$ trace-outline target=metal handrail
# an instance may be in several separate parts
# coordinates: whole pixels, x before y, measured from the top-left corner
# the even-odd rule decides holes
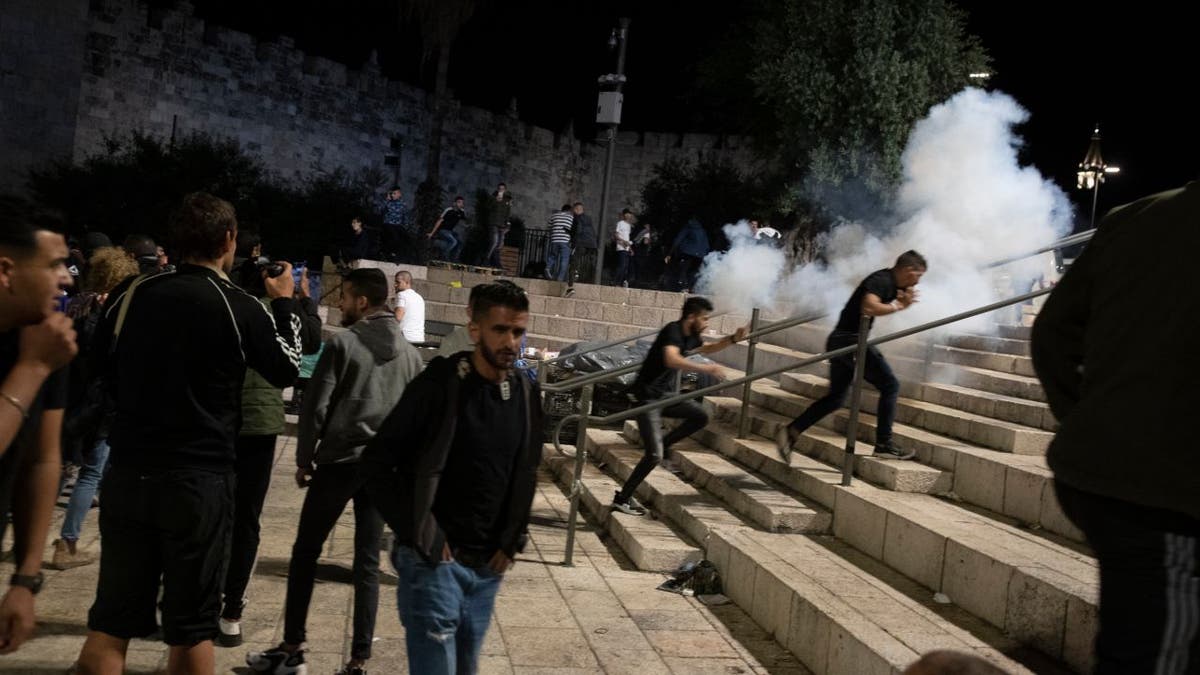
[[[574,476],[571,487],[565,559],[563,565],[570,566],[572,562],[583,466],[586,461],[586,431],[589,423],[609,425],[657,409],[661,409],[681,402],[740,385],[749,386],[755,381],[852,353],[857,354],[854,378],[854,399],[851,404],[851,425],[847,431],[846,457],[843,464],[843,485],[849,486],[854,466],[854,443],[857,437],[857,421],[864,357],[867,347],[882,344],[1027,301],[1050,293],[1053,289],[1047,288],[1022,294],[940,319],[868,340],[867,317],[861,319],[859,338],[855,344],[809,357],[788,365],[756,373],[748,372],[741,377],[601,417],[590,416],[592,387],[587,385],[631,371],[641,364],[630,364],[621,368],[591,374],[573,381],[584,388],[581,404],[582,412],[565,416],[555,426],[553,441],[556,452],[565,456],[560,439],[562,428],[571,421],[578,421]],[[988,269],[1090,240],[1096,232],[1091,230],[1066,237],[1030,253],[1001,260],[983,267]],[[795,317],[772,323],[747,335],[751,345],[761,336],[820,318],[816,317]],[[742,417],[746,416],[749,396],[744,395]]]
[[[601,417],[589,418],[590,423],[609,425],[657,409],[668,407],[684,401],[756,380],[770,377],[818,363],[835,357],[853,353],[858,348],[855,344],[809,357],[790,364],[746,375],[742,377],[726,381]],[[1026,293],[903,330],[866,340],[867,346],[874,346],[893,341],[935,328],[1017,304],[1050,293],[1053,289],[1048,288]],[[556,426],[554,442],[557,450],[561,448],[558,436],[564,423],[581,418],[582,414],[577,413],[564,417]]]

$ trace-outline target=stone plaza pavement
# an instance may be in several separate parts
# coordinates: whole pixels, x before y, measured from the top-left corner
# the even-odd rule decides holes
[[[615,546],[607,545],[592,528],[580,529],[574,568],[562,567],[568,499],[545,473],[533,506],[530,544],[504,580],[481,659],[481,673],[548,673],[805,674],[809,672],[732,603],[709,607],[692,598],[656,590],[664,575],[636,571]],[[217,649],[217,673],[250,673],[244,662],[245,651],[267,648],[281,641],[288,560],[304,492],[294,486],[293,437],[280,437],[271,487],[262,516],[262,542],[243,626],[247,644],[235,649]],[[39,675],[69,671],[86,634],[86,614],[94,595],[98,566],[94,564],[66,571],[46,570],[46,585],[37,600],[38,622],[36,637],[13,655],[0,656],[0,673]],[[328,675],[348,659],[351,635],[352,591],[349,574],[353,547],[353,516],[348,508],[325,546],[309,619],[309,674]],[[374,653],[368,667],[375,674],[407,673],[404,633],[397,616],[394,575],[385,554]],[[127,673],[161,673],[167,658],[164,644],[139,639],[130,645]],[[98,550],[97,509],[91,510],[80,544]],[[49,540],[56,539],[63,512],[57,508]],[[13,569],[11,563],[0,564],[0,578],[7,579]]]

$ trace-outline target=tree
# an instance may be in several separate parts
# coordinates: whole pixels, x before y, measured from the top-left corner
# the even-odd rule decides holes
[[[966,32],[966,15],[946,0],[761,0],[752,24],[756,43],[736,45],[739,60],[750,54],[748,80],[761,117],[769,124],[768,141],[779,153],[780,166],[788,168],[790,187],[784,201],[819,203],[829,216],[870,217],[886,207],[900,175],[900,157],[914,123],[933,106],[970,84],[969,73],[986,71],[990,60],[978,39]],[[729,69],[709,67],[710,81],[731,83]]]

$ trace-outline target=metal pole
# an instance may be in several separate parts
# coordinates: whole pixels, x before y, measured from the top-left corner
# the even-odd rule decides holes
[[[855,459],[855,448],[857,437],[859,411],[861,406],[860,402],[870,322],[870,317],[864,314],[860,319],[858,340],[852,385],[851,404],[847,429],[847,436],[844,462],[842,469],[842,485],[847,487],[851,485]]]
[[[580,406],[580,416],[578,420],[576,443],[576,452],[573,479],[571,486],[566,547],[563,566],[573,567],[573,553],[579,506],[582,489],[582,474],[587,459],[586,444],[587,423],[590,415],[593,390],[593,385],[589,384],[584,387],[581,395]]]
[[[749,407],[751,398],[752,382],[748,382],[744,385],[737,437],[743,439],[748,437],[750,425]],[[758,337],[752,337],[749,341],[744,374],[749,375],[753,372],[756,349]],[[760,309],[756,307],[752,310],[751,329],[752,333],[758,329]]]
[[[1091,228],[1095,229],[1095,221],[1098,198],[1098,193],[1101,181],[1103,177],[1103,173],[1097,174],[1094,190],[1093,201],[1091,215]]]
[[[606,231],[608,201],[618,125],[612,125],[607,129],[608,144],[606,155],[605,169],[599,210],[597,214],[596,225],[598,240],[593,283],[599,285],[601,281],[606,240]],[[619,44],[615,91],[619,92],[623,91],[623,81],[626,53],[627,36],[630,18],[620,18]]]

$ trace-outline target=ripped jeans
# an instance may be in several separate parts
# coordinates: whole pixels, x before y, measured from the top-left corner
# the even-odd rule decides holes
[[[468,567],[456,561],[428,563],[411,547],[397,543],[390,554],[398,576],[397,591],[397,605],[400,619],[405,629],[409,672],[433,675],[472,675],[477,672],[479,655],[489,623],[502,577],[486,567]]]

